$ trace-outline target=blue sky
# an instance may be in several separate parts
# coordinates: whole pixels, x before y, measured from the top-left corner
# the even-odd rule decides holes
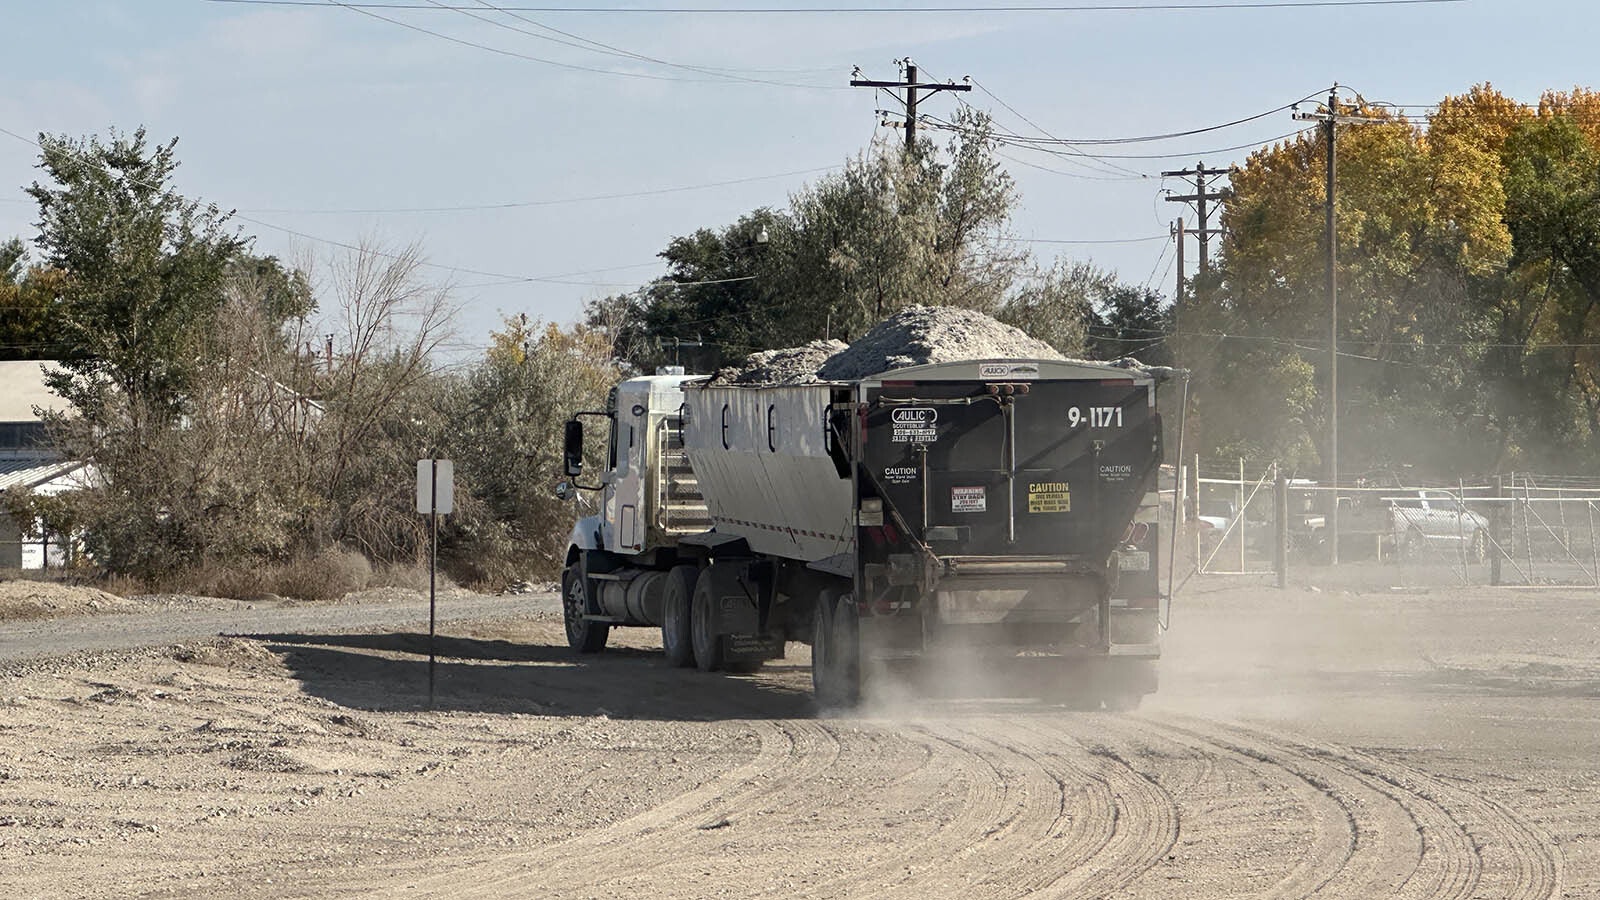
[[[873,111],[893,102],[846,85],[854,65],[870,78],[898,78],[893,59],[909,56],[937,79],[971,76],[988,91],[962,95],[1016,133],[1037,134],[993,96],[1058,138],[1111,138],[1203,128],[1280,106],[1340,81],[1375,101],[1423,105],[1483,81],[1530,102],[1544,89],[1594,85],[1593,44],[1600,8],[1587,0],[1490,0],[1376,7],[1046,12],[754,13],[522,12],[534,22],[644,56],[735,73],[741,82],[556,44],[510,28],[561,37],[487,8],[512,0],[450,0],[499,25],[446,9],[378,11],[391,19],[499,50],[628,75],[564,68],[451,42],[336,5],[281,7],[183,0],[9,3],[7,52],[0,66],[0,128],[30,136],[43,132],[79,136],[144,125],[154,139],[179,138],[178,190],[240,211],[261,252],[324,258],[338,248],[259,223],[331,241],[419,242],[431,263],[433,276],[456,283],[461,310],[457,354],[482,345],[503,314],[572,321],[584,301],[637,284],[662,271],[654,256],[672,236],[728,223],[757,206],[784,206],[790,193],[886,134]],[[1160,197],[1181,184],[1010,148],[1004,152],[1023,199],[1013,227],[1021,239],[1144,241],[1110,244],[1033,244],[1036,253],[1094,259],[1133,283],[1171,284],[1171,244],[1163,237],[1180,208]],[[1245,125],[1176,140],[1097,148],[1106,152],[1178,154],[1169,159],[1115,159],[1138,173],[1242,161],[1248,151],[1203,152],[1283,135],[1298,125],[1283,111]],[[35,178],[36,148],[0,134],[0,237],[33,235],[34,210],[20,190]],[[518,6],[797,7],[795,0],[579,0],[563,4],[523,0]],[[545,205],[449,212],[326,212],[535,202]],[[744,183],[620,199],[550,202],[740,180]],[[948,117],[956,94],[927,99],[922,111]],[[863,6],[952,6],[949,0],[867,2]],[[477,272],[542,279],[511,283]]]

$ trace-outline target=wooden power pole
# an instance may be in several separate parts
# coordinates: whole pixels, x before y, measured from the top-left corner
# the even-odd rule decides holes
[[[1329,315],[1329,330],[1330,346],[1328,392],[1328,478],[1333,497],[1325,519],[1328,540],[1330,565],[1338,563],[1338,398],[1337,385],[1338,351],[1337,235],[1336,226],[1336,147],[1337,125],[1382,122],[1377,118],[1340,114],[1337,99],[1338,83],[1330,88],[1326,109],[1317,113],[1293,113],[1296,120],[1321,122],[1325,132],[1325,239],[1326,261],[1325,283]]]
[[[1209,243],[1212,236],[1222,236],[1223,228],[1210,228],[1211,201],[1219,201],[1231,197],[1231,189],[1208,190],[1207,179],[1228,174],[1228,169],[1206,168],[1203,163],[1197,163],[1193,169],[1161,172],[1164,177],[1194,178],[1195,193],[1182,195],[1170,195],[1165,198],[1168,202],[1192,202],[1196,204],[1198,227],[1192,232],[1197,236],[1199,245],[1198,272],[1202,276],[1209,272]]]
[[[851,79],[850,86],[890,89],[904,89],[906,93],[905,102],[906,113],[904,125],[906,153],[914,153],[919,91],[937,92],[942,91],[971,91],[971,85],[950,83],[917,83],[917,66],[907,58],[905,62],[905,81],[880,81],[860,79]]]

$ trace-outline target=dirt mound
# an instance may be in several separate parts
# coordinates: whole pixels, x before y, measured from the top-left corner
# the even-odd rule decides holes
[[[132,610],[133,604],[122,598],[96,588],[30,580],[0,580],[0,621],[41,619],[107,612],[126,612]]]
[[[831,357],[817,372],[821,380],[853,380],[897,368],[934,363],[976,359],[1065,359],[1054,347],[981,313],[963,308],[914,306],[892,316],[873,328],[847,348]]]
[[[213,641],[179,644],[164,650],[167,656],[177,662],[259,672],[279,672],[284,668],[281,658],[257,641],[225,637]]]
[[[817,370],[832,357],[846,349],[848,345],[838,340],[816,340],[802,346],[757,352],[748,356],[741,365],[720,369],[711,380],[712,384],[801,384],[819,381]]]
[[[849,346],[838,340],[816,340],[802,346],[757,352],[747,357],[742,364],[719,370],[709,383],[713,385],[802,384],[820,381],[852,380],[903,367],[975,359],[1065,359],[1056,349],[978,311],[953,307],[912,306],[886,319]]]

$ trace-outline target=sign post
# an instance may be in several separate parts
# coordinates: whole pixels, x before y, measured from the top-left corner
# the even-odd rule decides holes
[[[430,708],[434,706],[436,653],[436,575],[438,532],[438,517],[440,513],[448,514],[453,511],[453,464],[452,460],[422,459],[417,462],[417,512],[429,515],[430,545],[429,582],[429,628],[428,695]]]

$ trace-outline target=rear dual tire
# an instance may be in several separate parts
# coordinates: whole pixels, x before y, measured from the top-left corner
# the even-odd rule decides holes
[[[715,563],[702,571],[695,585],[692,601],[691,627],[694,662],[702,672],[712,672],[724,668],[723,647],[717,632],[719,593],[715,584],[722,573]]]
[[[813,618],[812,669],[813,690],[816,703],[823,708],[851,708],[859,704],[861,691],[860,640],[859,620],[852,596],[839,594],[831,590],[823,590],[819,596]]]

